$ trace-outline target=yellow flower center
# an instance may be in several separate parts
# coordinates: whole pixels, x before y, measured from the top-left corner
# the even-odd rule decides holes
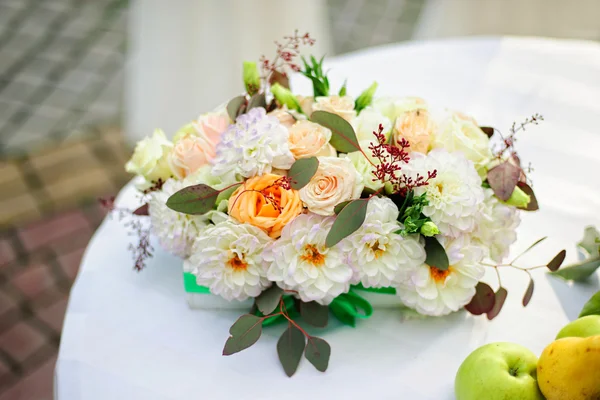
[[[309,244],[304,247],[304,255],[300,256],[301,260],[305,261],[313,265],[318,267],[324,265],[325,260],[325,256],[319,252],[316,246],[312,244]]]
[[[377,260],[384,252],[384,249],[381,248],[380,245],[379,241],[376,241],[371,247],[371,249],[373,252]]]
[[[445,270],[442,270],[432,266],[430,266],[430,275],[435,282],[438,283],[444,283],[446,279],[450,274],[452,271],[452,266]]]
[[[243,270],[247,270],[248,265],[246,262],[239,258],[239,257],[236,253],[227,263],[228,266],[237,271]]]

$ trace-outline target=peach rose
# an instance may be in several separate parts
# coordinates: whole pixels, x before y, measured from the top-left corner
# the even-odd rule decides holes
[[[228,128],[230,121],[229,117],[220,113],[208,113],[199,117],[198,121],[192,122],[199,136],[203,138],[214,146],[220,141],[221,134]]]
[[[293,219],[303,211],[303,206],[298,191],[291,189],[287,190],[275,183],[282,177],[274,174],[263,174],[249,179],[232,194],[229,200],[228,209],[229,215],[238,221],[255,226],[263,230],[272,238],[278,238],[281,234],[282,229]],[[269,196],[269,200],[265,199],[265,195]]]
[[[304,158],[314,156],[325,150],[326,150],[332,135],[331,130],[316,123],[306,120],[298,121],[289,129],[289,139],[288,137],[289,148],[295,159]]]
[[[284,108],[280,108],[272,111],[268,113],[268,115],[276,117],[282,125],[289,129],[296,123],[296,119],[288,110]]]
[[[313,107],[314,100],[312,96],[304,96],[298,95],[296,97],[300,105],[302,111],[305,115],[309,116],[312,114],[313,110],[312,105]]]
[[[185,136],[177,142],[170,152],[168,159],[169,165],[175,176],[179,179],[183,179],[209,163],[215,156],[215,146],[211,143],[198,136]]]
[[[393,129],[393,135],[394,143],[399,143],[403,137],[410,143],[409,151],[414,151],[426,154],[428,151],[431,143],[434,125],[429,113],[426,109],[417,109],[402,113],[396,120]]]
[[[312,106],[312,111],[326,111],[340,116],[350,122],[357,114],[354,108],[355,104],[353,98],[349,96],[339,97],[341,96],[333,95],[335,96],[321,97],[317,97],[315,102]]]

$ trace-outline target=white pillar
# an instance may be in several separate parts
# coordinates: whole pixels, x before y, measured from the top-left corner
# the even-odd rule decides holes
[[[331,49],[325,0],[133,0],[130,9],[128,62],[126,68],[124,126],[128,142],[133,143],[160,126],[168,135],[190,120],[226,101],[243,90],[242,73],[242,61],[247,60],[257,60],[263,54],[271,58],[275,51],[274,40],[279,40],[298,29],[300,33],[308,31],[318,42],[307,50],[316,55],[326,54]]]

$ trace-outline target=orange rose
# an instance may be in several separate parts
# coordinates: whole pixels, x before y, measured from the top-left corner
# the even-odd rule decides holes
[[[240,222],[250,224],[263,230],[272,238],[279,238],[283,227],[303,211],[303,207],[298,191],[291,189],[287,190],[276,183],[282,176],[269,173],[249,179],[233,193],[229,200],[228,207],[229,215]],[[264,197],[268,195],[269,201]]]

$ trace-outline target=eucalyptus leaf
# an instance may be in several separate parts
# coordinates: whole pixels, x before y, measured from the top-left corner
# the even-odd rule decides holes
[[[149,204],[147,203],[138,208],[134,211],[133,212],[134,215],[141,216],[148,216],[149,214]]]
[[[502,201],[507,201],[510,197],[519,180],[521,172],[520,168],[507,161],[490,169],[487,174],[487,179],[490,186],[493,190],[495,195]]]
[[[532,297],[534,290],[534,280],[530,278],[529,284],[527,288],[523,298],[522,301],[523,306],[526,307],[529,303]]]
[[[324,373],[327,369],[331,353],[331,348],[329,344],[324,340],[320,338],[312,336],[310,337],[306,346],[305,352],[305,356],[312,365],[318,370]]]
[[[334,211],[336,215],[338,215],[344,207],[350,203],[352,201],[348,200],[350,201],[345,201],[336,205],[334,208]]]
[[[242,110],[246,103],[246,97],[242,95],[233,98],[229,102],[226,107],[229,116],[231,120],[235,122],[235,121],[240,114]]]
[[[309,302],[300,302],[300,312],[303,319],[309,324],[316,327],[323,328],[327,326],[329,314],[329,308],[314,301]]]
[[[336,218],[326,238],[326,247],[332,247],[351,234],[358,230],[363,223],[365,219],[367,209],[368,199],[360,199],[352,201],[342,209]]]
[[[587,226],[584,231],[584,237],[577,245],[581,248],[586,252],[588,256],[593,257],[600,256],[600,232],[596,228],[592,226]]]
[[[566,256],[566,250],[562,250],[547,264],[547,268],[551,271],[554,272],[558,270],[564,261],[564,260]]]
[[[522,209],[526,211],[535,211],[539,209],[539,207],[537,199],[533,190],[527,183],[523,182],[518,182],[517,185],[522,191],[530,197],[530,200],[526,207],[517,207],[521,209]]]
[[[299,190],[308,184],[317,171],[318,170],[319,162],[317,157],[311,157],[309,158],[303,158],[295,161],[288,173],[288,177],[290,180],[292,189]]]
[[[583,282],[590,278],[596,271],[600,266],[600,257],[597,257],[586,260],[582,262],[571,265],[551,273],[566,280],[572,280],[578,282]]]
[[[504,288],[502,287],[501,286],[495,294],[495,300],[494,305],[491,311],[488,312],[487,315],[488,320],[491,320],[495,318],[500,312],[504,304],[508,294],[508,291]]]
[[[487,127],[483,126],[485,127],[480,127],[480,128],[490,139],[493,135],[495,130],[493,127]]]
[[[276,83],[280,85],[285,88],[290,89],[290,84],[288,76],[276,70],[273,70],[269,79],[269,83],[270,85],[274,85]]]
[[[181,189],[168,198],[166,204],[171,209],[182,213],[196,215],[203,214],[213,210],[218,196],[220,192],[204,184],[198,184]]]
[[[295,373],[297,369],[306,345],[305,336],[296,326],[290,323],[279,339],[277,345],[277,353],[282,366],[287,376],[290,377]]]
[[[229,331],[230,335],[223,350],[223,355],[230,355],[241,351],[253,345],[260,337],[262,333],[262,318],[249,314],[241,316],[231,327]]]
[[[250,98],[246,111],[248,111],[253,108],[257,108],[259,107],[266,108],[266,98],[264,93],[256,93]]]
[[[579,316],[579,318],[590,315],[600,315],[600,291],[599,291],[591,297],[588,301],[584,306]]]
[[[495,302],[495,294],[493,290],[490,286],[483,282],[478,282],[476,288],[476,292],[469,304],[466,305],[465,308],[468,312],[474,315],[481,315],[490,312],[494,306]]]
[[[274,311],[279,304],[284,291],[274,283],[272,286],[264,291],[255,299],[255,303],[262,314],[267,315]]]
[[[343,118],[335,114],[324,111],[314,111],[310,118],[312,121],[332,130],[332,136],[329,143],[338,151],[344,153],[350,153],[361,149],[354,130],[351,124]]]
[[[443,247],[435,237],[425,237],[425,244],[426,258],[425,263],[431,267],[434,267],[440,270],[447,270],[449,266],[449,260],[445,250]]]

